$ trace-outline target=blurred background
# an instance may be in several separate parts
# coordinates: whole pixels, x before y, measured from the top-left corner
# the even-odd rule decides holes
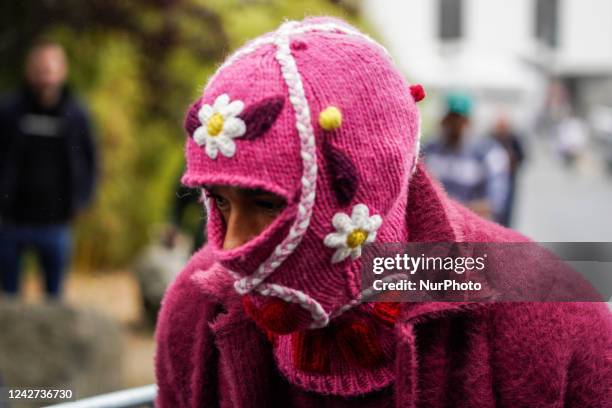
[[[154,322],[164,288],[204,239],[201,226],[205,218],[196,194],[178,186],[183,165],[183,114],[223,58],[245,41],[277,27],[282,21],[313,15],[332,15],[344,18],[387,46],[408,81],[423,84],[428,96],[420,105],[423,117],[422,132],[426,162],[444,183],[444,171],[460,175],[462,180],[445,180],[472,209],[540,241],[612,241],[612,3],[608,0],[310,0],[302,1],[276,0],[29,0],[0,4],[0,90],[4,96],[0,141],[6,140],[14,117],[20,116],[20,131],[48,136],[50,117],[73,124],[75,115],[44,101],[44,85],[36,85],[36,67],[63,61],[68,66],[66,87],[82,121],[73,126],[87,128],[91,143],[91,195],[62,221],[69,233],[68,260],[52,291],[38,251],[24,251],[19,287],[0,296],[0,385],[72,387],[79,397],[153,383]],[[0,169],[21,166],[2,143]],[[19,113],[13,107],[20,94],[30,95],[31,103]],[[472,182],[483,185],[478,197],[467,191]],[[0,227],[15,223],[4,213]],[[454,132],[463,143],[445,139]]]
[[[472,99],[471,127],[474,134],[484,136],[492,133],[502,117],[521,141],[524,159],[518,167],[515,198],[511,225],[537,241],[611,241],[612,216],[609,209],[612,202],[612,115],[612,2],[605,0],[512,0],[453,0],[419,1],[365,0],[362,4],[362,15],[395,57],[408,79],[422,83],[429,95],[422,107],[425,140],[434,133],[445,111],[445,97],[450,92],[461,91]]]

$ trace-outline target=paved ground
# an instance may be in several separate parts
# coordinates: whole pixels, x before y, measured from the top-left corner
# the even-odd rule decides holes
[[[552,242],[595,241],[612,242],[612,176],[606,173],[594,149],[590,150],[577,164],[575,168],[565,168],[549,146],[541,142],[531,145],[530,159],[523,172],[517,200],[516,220],[515,228],[539,242]]]
[[[94,309],[103,314],[110,317],[119,323],[124,337],[125,346],[122,367],[121,377],[125,388],[149,384],[154,382],[153,361],[154,350],[153,329],[144,323],[142,319],[138,284],[131,273],[124,271],[117,271],[110,273],[90,275],[75,273],[69,275],[66,285],[65,298],[68,303]],[[24,301],[32,303],[41,301],[41,283],[37,273],[28,273],[24,283]]]

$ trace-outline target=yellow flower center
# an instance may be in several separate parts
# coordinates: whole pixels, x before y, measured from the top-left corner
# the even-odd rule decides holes
[[[207,130],[209,135],[214,137],[215,136],[216,136],[223,130],[224,120],[223,116],[219,113],[216,113],[212,115],[208,121],[207,126]]]
[[[364,243],[368,236],[368,232],[362,229],[355,229],[347,236],[346,243],[349,248],[353,249],[357,247],[362,245]]]

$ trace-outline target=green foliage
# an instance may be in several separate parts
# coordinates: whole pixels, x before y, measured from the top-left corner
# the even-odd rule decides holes
[[[224,56],[247,40],[273,29],[286,19],[300,19],[309,15],[336,15],[358,24],[352,8],[344,8],[328,0],[222,0],[140,1],[103,0],[52,2],[39,0],[2,5],[4,17],[16,19],[8,29],[2,29],[2,38],[8,39],[0,47],[15,60],[23,57],[25,47],[41,34],[55,38],[65,45],[71,64],[71,84],[87,103],[94,119],[101,160],[101,178],[94,205],[80,216],[77,225],[77,244],[75,261],[78,269],[112,268],[127,265],[152,238],[153,227],[168,220],[177,179],[184,165],[183,156],[184,136],[181,122],[186,107],[199,93]],[[0,86],[6,88],[17,83],[19,72],[18,65],[0,68]]]

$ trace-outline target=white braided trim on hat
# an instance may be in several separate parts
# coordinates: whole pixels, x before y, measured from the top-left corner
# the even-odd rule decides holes
[[[349,27],[343,26],[336,23],[317,23],[301,24],[296,21],[287,21],[277,29],[277,31],[258,38],[248,43],[229,56],[209,79],[207,83],[212,83],[219,73],[225,68],[231,65],[241,58],[265,45],[275,43],[275,36],[282,30],[289,36],[300,34],[313,31],[328,32],[337,32],[358,37],[366,40],[380,49],[391,59],[393,58],[386,48],[367,35]]]
[[[213,81],[220,71],[234,63],[242,57],[267,44],[274,44],[277,48],[275,57],[278,62],[289,93],[289,98],[295,113],[296,127],[300,141],[300,153],[303,165],[303,171],[301,179],[302,189],[296,218],[284,240],[274,249],[272,253],[257,269],[253,274],[243,277],[232,271],[227,270],[236,280],[233,285],[239,294],[246,294],[254,290],[264,296],[275,296],[289,302],[298,304],[310,313],[313,321],[309,328],[323,327],[328,324],[330,317],[319,302],[301,291],[276,284],[263,283],[265,279],[277,269],[295,250],[306,233],[309,225],[315,201],[317,173],[315,136],[311,121],[310,109],[296,61],[291,52],[290,41],[291,36],[313,31],[336,32],[361,38],[379,47],[390,57],[386,49],[368,36],[350,28],[334,23],[318,23],[301,25],[293,20],[285,23],[274,33],[257,39],[237,51],[227,59],[210,79],[209,84]],[[338,309],[333,313],[334,317],[362,302],[363,295]]]
[[[360,293],[357,298],[352,300],[348,303],[339,308],[335,311],[330,314],[330,320],[342,314],[356,306],[364,302],[366,302],[373,296],[378,294],[374,288],[368,288]],[[408,275],[402,274],[392,274],[380,280],[384,283],[399,281],[403,279],[408,279]]]
[[[268,283],[264,282],[256,288],[257,292],[264,296],[275,296],[287,302],[299,304],[303,308],[310,312],[313,321],[310,326],[310,328],[318,328],[326,326],[329,322],[330,317],[319,303],[311,297],[301,291],[276,284]]]
[[[296,62],[291,53],[289,34],[284,30],[285,24],[277,32],[275,43],[277,47],[276,59],[279,63],[281,71],[289,92],[289,98],[295,113],[296,128],[300,139],[300,151],[303,167],[301,196],[298,204],[296,219],[291,227],[287,236],[274,250],[271,256],[259,266],[257,270],[251,275],[243,278],[236,282],[236,290],[240,293],[247,293],[258,285],[278,267],[296,248],[307,231],[310,221],[315,200],[317,174],[316,149],[314,131],[311,122],[310,110]]]
[[[386,48],[377,42],[367,35],[354,29],[334,23],[320,23],[318,24],[308,24],[297,28],[290,34],[300,34],[312,31],[333,32],[337,32],[361,38],[375,46],[381,50],[391,59],[393,58]]]
[[[239,49],[229,56],[209,79],[208,84],[212,83],[222,70],[236,62],[240,58],[247,55],[265,45],[274,43],[274,37],[271,35],[267,35],[258,38],[246,44],[246,45]]]

